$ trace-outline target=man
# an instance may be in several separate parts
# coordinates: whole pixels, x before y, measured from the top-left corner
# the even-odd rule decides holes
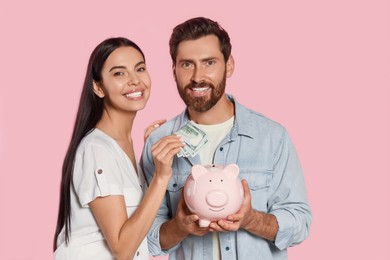
[[[234,60],[231,54],[231,46],[229,36],[218,23],[206,18],[199,17],[191,19],[175,27],[170,39],[170,52],[173,63],[172,67],[178,91],[187,108],[184,112],[169,121],[153,132],[145,143],[141,164],[147,180],[151,179],[155,169],[150,149],[161,137],[174,133],[190,121],[207,134],[208,141],[195,157],[175,157],[172,168],[173,173],[165,198],[148,236],[150,250],[153,255],[161,255],[169,253],[171,259],[287,259],[287,248],[303,241],[308,235],[311,222],[311,211],[307,201],[304,180],[299,161],[291,141],[285,129],[273,121],[239,104],[234,97],[225,94],[226,79],[232,75],[234,70]],[[214,164],[227,165],[235,162],[240,168],[240,175],[244,189],[244,200],[238,212],[223,220],[212,222],[209,227],[201,228],[198,224],[199,217],[189,211],[182,195],[182,189],[193,165],[198,164]]]

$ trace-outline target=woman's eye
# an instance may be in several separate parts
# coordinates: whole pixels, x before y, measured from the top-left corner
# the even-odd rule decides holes
[[[124,73],[120,71],[118,71],[114,73],[114,76],[120,76],[124,75]]]

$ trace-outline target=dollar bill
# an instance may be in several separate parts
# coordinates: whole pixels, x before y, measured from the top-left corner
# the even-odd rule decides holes
[[[197,127],[190,122],[188,123],[182,127],[176,132],[175,133],[182,136],[184,140],[185,144],[185,145],[182,149],[177,155],[179,157],[189,157],[189,156],[193,157],[198,154],[199,150],[206,144],[208,140],[207,138],[207,134],[202,130]]]

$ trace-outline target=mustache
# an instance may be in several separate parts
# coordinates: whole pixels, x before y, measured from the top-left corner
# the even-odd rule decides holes
[[[204,81],[197,83],[196,82],[192,82],[186,85],[185,87],[186,89],[191,88],[189,89],[194,88],[199,88],[206,87],[215,88],[215,86],[211,83]]]

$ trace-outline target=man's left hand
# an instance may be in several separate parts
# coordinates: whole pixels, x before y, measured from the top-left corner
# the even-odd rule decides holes
[[[245,228],[250,221],[252,217],[255,213],[251,205],[251,196],[249,188],[246,180],[242,180],[242,182],[244,193],[244,199],[240,208],[237,213],[228,216],[227,219],[221,220],[216,221],[218,222],[212,222],[209,227],[211,232],[212,231],[224,232],[231,231],[236,231],[241,228]]]

